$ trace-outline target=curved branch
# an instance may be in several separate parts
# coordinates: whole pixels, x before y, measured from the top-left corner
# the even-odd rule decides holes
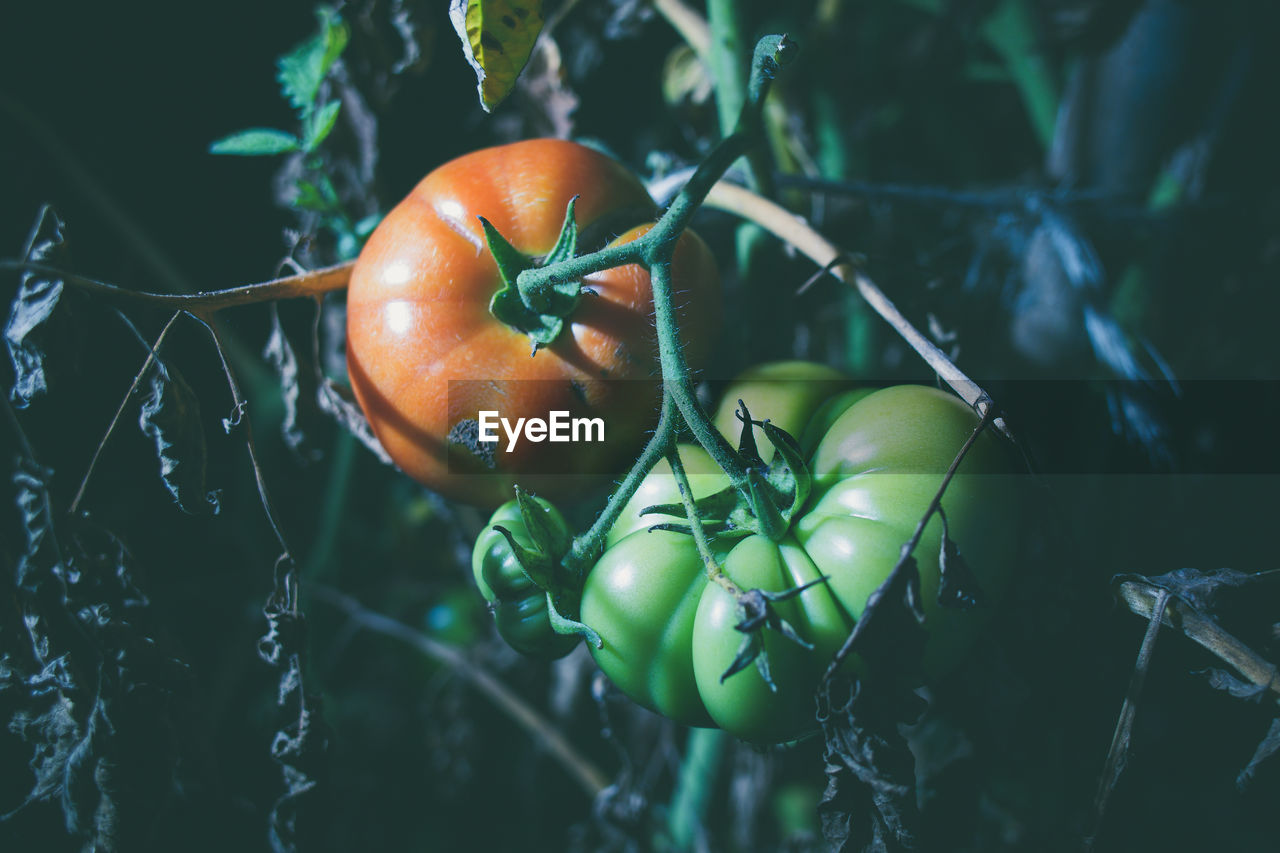
[[[39,263],[7,259],[0,261],[0,269],[33,272],[60,279],[87,292],[125,301],[142,302],[203,314],[228,308],[288,298],[317,297],[325,293],[345,288],[348,284],[354,261],[286,277],[222,290],[183,294],[168,294],[132,290]]]

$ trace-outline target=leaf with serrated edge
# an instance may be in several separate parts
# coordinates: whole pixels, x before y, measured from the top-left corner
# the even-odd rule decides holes
[[[278,60],[278,72],[277,77],[284,95],[302,118],[310,117],[321,84],[335,61],[345,48],[349,38],[349,32],[345,23],[333,10],[321,6],[317,11],[321,29],[318,34],[306,40]]]

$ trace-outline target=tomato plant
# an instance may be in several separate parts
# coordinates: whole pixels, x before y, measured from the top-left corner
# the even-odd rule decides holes
[[[494,506],[508,496],[515,478],[545,494],[579,486],[573,475],[606,474],[635,446],[657,408],[657,355],[652,332],[653,301],[648,271],[634,264],[594,273],[581,281],[589,294],[552,307],[552,331],[535,345],[531,330],[504,322],[490,306],[507,281],[481,216],[523,256],[546,256],[563,245],[565,211],[573,201],[577,245],[586,249],[636,240],[645,233],[655,206],[639,181],[619,164],[591,148],[561,140],[532,140],[475,151],[442,165],[423,179],[374,231],[353,268],[348,295],[348,367],[354,392],[380,442],[404,472],[449,497]],[[689,358],[696,361],[712,343],[718,309],[718,277],[713,257],[697,235],[686,231],[674,249],[673,292],[682,309],[681,327]],[[494,411],[514,424],[518,418],[547,418],[553,410],[604,421],[604,441],[561,443],[519,441],[509,450],[505,434],[496,444],[478,441],[479,412]]]
[[[864,611],[868,598],[889,575],[952,462],[978,422],[965,403],[941,391],[920,386],[851,390],[832,396],[825,404],[800,383],[769,386],[757,403],[794,427],[821,421],[825,428],[807,454],[812,486],[808,499],[780,539],[725,530],[711,538],[711,551],[735,590],[709,579],[705,563],[689,534],[649,526],[681,520],[670,515],[639,515],[644,506],[668,503],[679,496],[670,473],[655,469],[623,512],[609,547],[585,581],[581,611],[583,622],[599,632],[603,645],[591,651],[600,666],[626,694],[646,706],[693,726],[711,722],[748,741],[774,742],[794,737],[812,724],[812,693],[822,673]],[[960,545],[984,592],[995,600],[1007,581],[1013,539],[1005,464],[995,440],[983,434],[969,452],[942,500],[951,540]],[[916,550],[928,632],[922,667],[932,676],[956,664],[982,622],[981,614],[938,606],[943,521],[935,515]],[[769,625],[753,638],[736,627],[747,618],[740,596],[762,593]],[[713,492],[720,483],[704,471],[689,481],[696,499]],[[742,668],[744,643],[756,643],[751,660],[764,659],[770,679],[757,667]],[[700,449],[682,449],[681,458],[695,471],[703,465]],[[715,422],[727,423],[738,401],[726,396]],[[744,400],[752,388],[739,383],[731,386]]]

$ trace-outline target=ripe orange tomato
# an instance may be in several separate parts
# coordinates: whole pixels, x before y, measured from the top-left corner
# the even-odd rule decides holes
[[[426,176],[374,231],[355,264],[348,291],[347,365],[355,394],[380,442],[403,471],[445,496],[492,507],[509,498],[513,481],[548,496],[581,488],[585,477],[610,477],[656,419],[658,366],[649,273],[636,264],[605,271],[582,280],[594,295],[584,294],[552,343],[534,354],[530,338],[491,315],[489,301],[504,284],[477,217],[483,216],[517,249],[530,256],[546,255],[556,243],[569,201],[575,197],[580,253],[598,248],[616,233],[615,243],[638,239],[654,216],[654,204],[639,181],[621,165],[591,148],[561,140],[531,140],[476,151],[444,164]],[[688,360],[694,365],[708,349],[718,321],[719,280],[713,256],[698,236],[686,231],[674,250],[673,289]],[[508,436],[499,427],[497,444],[476,442],[479,413],[488,410],[515,424],[517,418],[547,418],[556,410],[573,418],[601,418],[605,441],[557,443],[520,439],[510,453]]]

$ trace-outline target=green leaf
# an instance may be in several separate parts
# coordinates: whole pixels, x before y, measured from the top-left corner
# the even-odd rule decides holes
[[[304,120],[311,115],[320,86],[333,64],[345,48],[349,38],[348,28],[337,13],[328,7],[321,7],[316,11],[319,22],[319,32],[311,38],[301,43],[278,60],[278,72],[277,77],[284,95]]]
[[[382,218],[382,213],[375,213],[361,219],[354,224],[353,229],[356,236],[363,238],[369,236],[380,222]]]
[[[511,92],[520,73],[528,61],[543,26],[542,0],[451,0],[449,12],[450,19],[462,43],[465,58],[477,74],[479,95],[482,107],[488,112]]]
[[[335,125],[341,106],[341,101],[333,101],[317,111],[312,113],[303,123],[303,139],[302,146],[305,151],[311,152],[317,149],[330,133]]]
[[[300,150],[300,142],[294,135],[276,129],[254,128],[235,133],[214,142],[209,146],[210,153],[220,155],[253,156],[275,155]]]
[[[298,179],[295,184],[296,194],[290,202],[296,208],[315,211],[322,213],[330,213],[340,209],[340,204],[335,191],[327,176],[320,174],[315,182],[304,179]]]

